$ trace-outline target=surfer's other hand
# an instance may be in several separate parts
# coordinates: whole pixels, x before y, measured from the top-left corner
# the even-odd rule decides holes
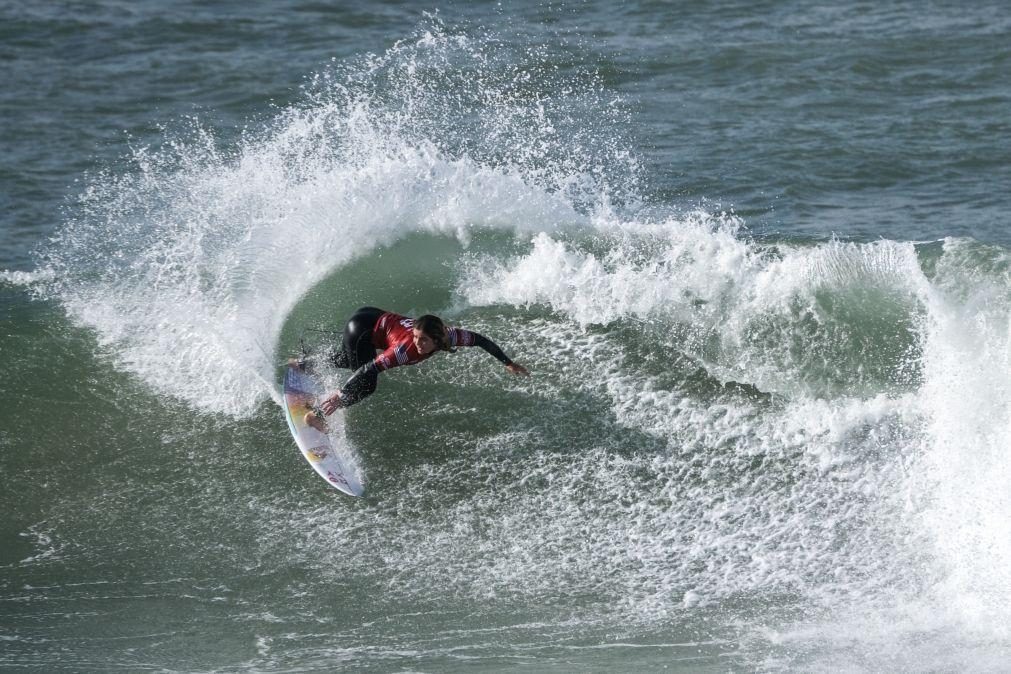
[[[506,369],[510,372],[517,375],[529,376],[529,371],[523,366],[519,364],[514,362],[506,366]]]

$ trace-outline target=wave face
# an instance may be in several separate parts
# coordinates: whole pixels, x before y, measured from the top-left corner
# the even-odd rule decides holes
[[[302,101],[231,143],[196,123],[167,134],[164,145],[134,149],[129,170],[96,174],[31,278],[4,278],[11,284],[33,283],[97,338],[103,358],[159,397],[181,403],[189,424],[224,418],[230,428],[275,427],[278,365],[306,326],[336,326],[357,305],[379,303],[405,313],[434,310],[492,337],[535,374],[528,380],[505,379],[488,357],[459,354],[385,376],[377,397],[346,415],[347,435],[365,469],[374,500],[320,502],[316,483],[283,495],[248,476],[249,504],[233,515],[258,535],[256,550],[272,571],[298,564],[308,572],[303,595],[277,590],[309,620],[333,617],[304,595],[348,581],[337,602],[363,601],[364,588],[388,587],[369,612],[407,605],[467,613],[489,602],[511,607],[503,638],[521,644],[536,624],[542,639],[530,652],[547,656],[553,640],[617,633],[655,643],[690,634],[714,661],[762,667],[953,666],[968,654],[984,667],[1006,652],[1011,594],[1009,343],[1008,250],[957,237],[933,242],[758,239],[741,216],[710,205],[681,208],[644,199],[640,167],[621,134],[627,115],[591,68],[558,66],[540,50],[454,32],[433,21],[385,53],[333,66],[307,81]],[[196,477],[177,466],[174,475],[209,512],[226,512],[227,476]],[[259,665],[316,663],[313,650],[274,658],[285,636],[263,640]],[[278,453],[284,432],[266,431],[233,452]],[[190,454],[217,453],[221,446],[175,429],[162,435],[169,446],[183,436]],[[483,650],[475,630],[466,647],[500,664],[523,650]],[[345,660],[355,666],[384,655],[365,644]],[[303,465],[285,464],[305,484],[315,479]],[[182,519],[177,525],[198,537],[212,535]]]

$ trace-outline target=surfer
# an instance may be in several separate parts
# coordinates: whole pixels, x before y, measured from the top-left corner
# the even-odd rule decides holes
[[[355,370],[352,375],[341,388],[322,401],[317,409],[305,415],[305,422],[321,431],[324,426],[323,416],[362,401],[376,390],[380,372],[402,365],[414,365],[441,351],[454,353],[458,347],[478,346],[499,360],[510,373],[529,376],[527,369],[511,360],[493,341],[477,333],[456,327],[447,327],[438,316],[426,315],[413,319],[372,307],[362,307],[349,318],[343,333],[342,347],[335,350],[328,358],[335,367]]]

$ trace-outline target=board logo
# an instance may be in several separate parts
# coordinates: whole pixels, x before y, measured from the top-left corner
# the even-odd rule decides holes
[[[308,460],[316,462],[321,461],[326,458],[328,454],[325,448],[319,447],[308,450]]]
[[[349,484],[343,476],[336,474],[331,471],[327,471],[327,479],[331,482],[335,484],[341,484],[349,488],[351,488]]]

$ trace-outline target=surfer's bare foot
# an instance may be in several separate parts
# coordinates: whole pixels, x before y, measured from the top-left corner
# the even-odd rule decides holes
[[[324,420],[314,412],[309,412],[305,414],[304,419],[305,423],[311,427],[323,433],[327,432],[326,424]]]

